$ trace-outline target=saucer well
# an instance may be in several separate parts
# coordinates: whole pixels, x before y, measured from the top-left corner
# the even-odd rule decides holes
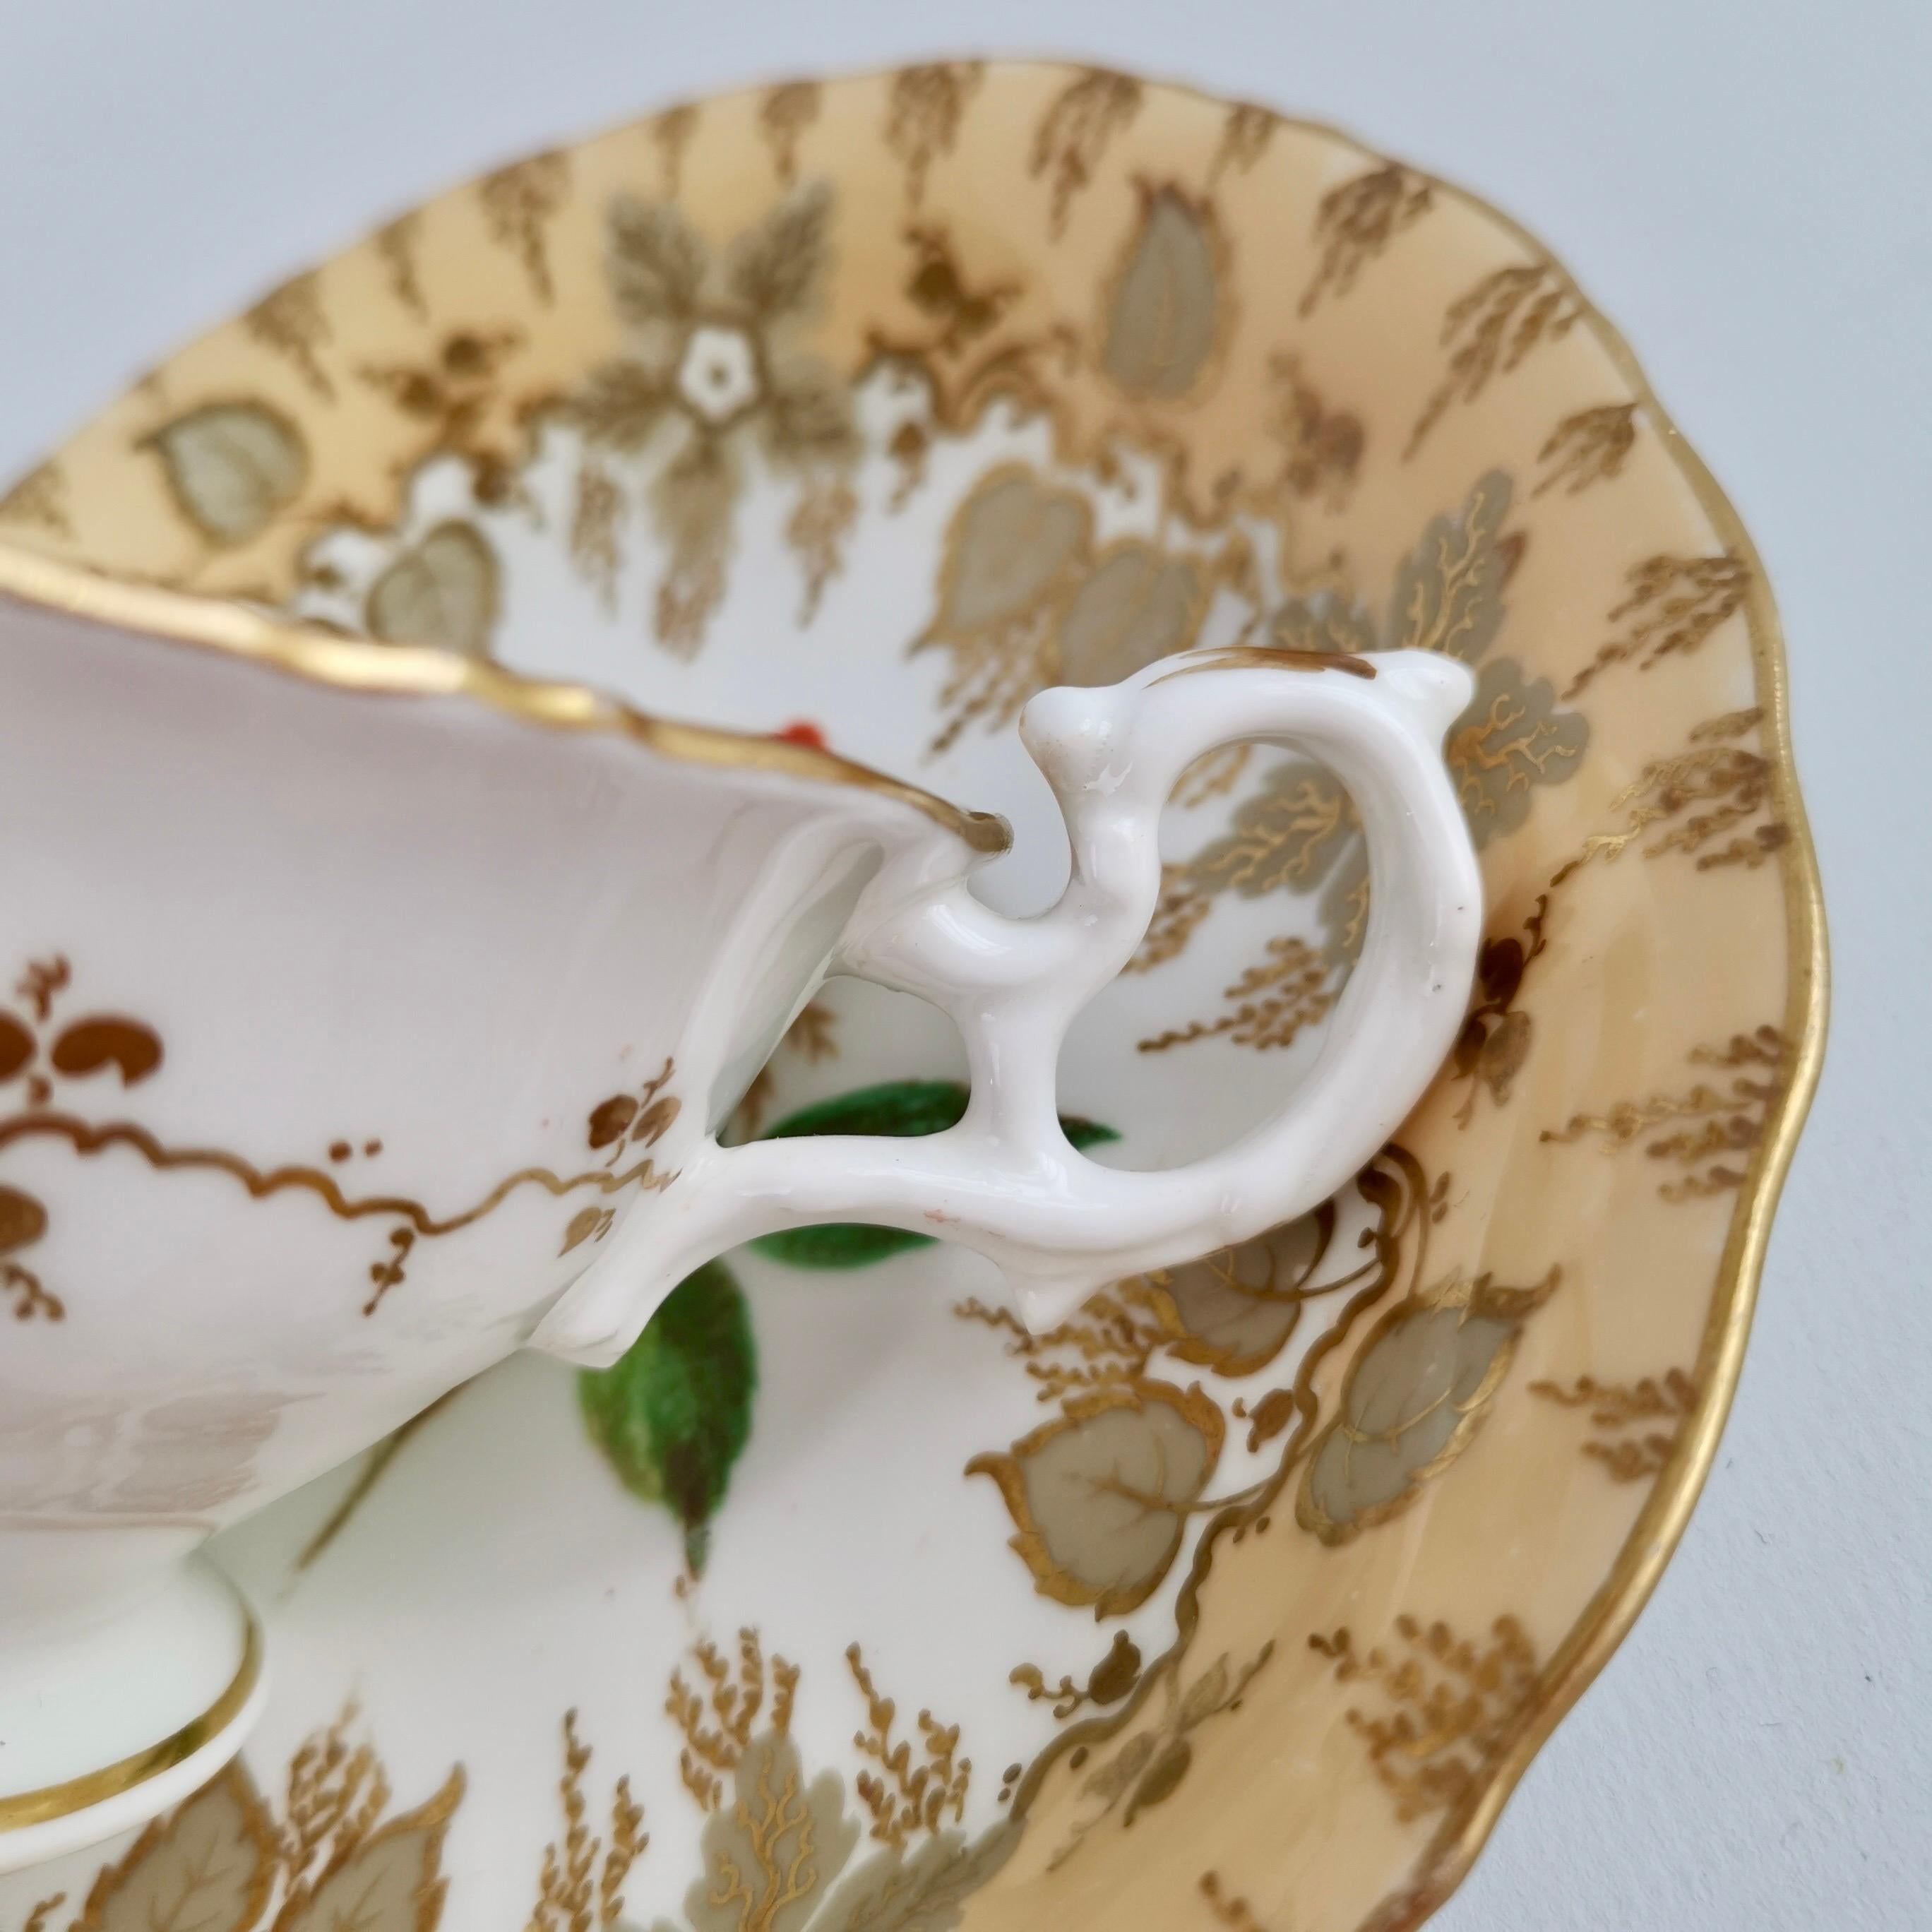
[[[1008,911],[1045,903],[1066,865],[1050,799],[1009,727],[1043,684],[1104,682],[1189,649],[1444,650],[1477,670],[1478,694],[1444,748],[1482,853],[1490,919],[1476,999],[1450,1064],[1397,1138],[1329,1208],[1232,1252],[1103,1292],[1060,1331],[1026,1337],[970,1257],[849,1228],[767,1241],[694,1276],[620,1368],[592,1377],[519,1358],[214,1546],[261,1610],[274,1670],[267,1712],[240,1762],[141,1834],[0,1882],[0,1918],[48,1932],[190,1922],[208,1931],[688,1926],[692,1932],[922,1932],[1084,1923],[1395,1932],[1448,1896],[1533,1754],[1628,1630],[1684,1526],[1735,1387],[1772,1211],[1823,1050],[1823,917],[1791,762],[1777,619],[1748,536],[1611,328],[1540,245],[1477,200],[1325,128],[1101,70],[958,62],[720,98],[510,165],[406,214],[166,362],[0,500],[0,536],[123,578],[250,600],[328,626],[606,688],[652,711],[815,743],[1013,823],[985,890]],[[1158,1167],[1238,1136],[1309,1061],[1359,938],[1367,885],[1348,798],[1318,765],[1262,746],[1198,766],[1168,814],[1169,889],[1140,958],[1085,1016],[1061,1066],[1061,1106],[1100,1159]],[[734,1132],[930,1131],[962,1106],[956,1042],[928,1009],[840,980],[809,1008],[741,1108]]]

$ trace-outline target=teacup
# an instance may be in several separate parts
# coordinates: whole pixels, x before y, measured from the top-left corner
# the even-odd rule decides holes
[[[364,643],[0,551],[0,1288],[14,1313],[0,1377],[0,1870],[54,1855],[154,1814],[234,1751],[262,1699],[260,1647],[246,1606],[195,1552],[210,1532],[380,1438],[449,1388],[526,1344],[590,1364],[614,1360],[682,1276],[733,1245],[773,1230],[833,1220],[879,1222],[965,1243],[1000,1265],[1029,1324],[1059,1319],[1098,1284],[1245,1239],[1324,1200],[1373,1153],[1420,1095],[1460,1025],[1480,930],[1480,879],[1440,752],[1472,681],[1448,658],[1220,650],[1159,662],[1123,685],[1039,695],[1020,726],[1065,815],[1073,867],[1060,903],[1030,921],[994,914],[966,883],[1006,828],[812,748],[650,719],[578,687],[536,684],[453,654]],[[1112,1171],[1073,1150],[1057,1120],[1054,1076],[1069,1022],[1135,952],[1159,898],[1158,815],[1184,770],[1221,744],[1292,738],[1346,783],[1365,828],[1375,897],[1365,944],[1318,1062],[1272,1120],[1224,1153],[1162,1173]],[[966,1043],[972,1099],[956,1126],[913,1142],[848,1136],[721,1145],[718,1131],[790,1022],[834,970],[920,994],[952,1016]]]

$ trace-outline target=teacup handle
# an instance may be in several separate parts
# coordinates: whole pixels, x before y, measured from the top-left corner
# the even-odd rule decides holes
[[[896,904],[878,925],[847,934],[833,968],[922,996],[952,1016],[967,1046],[971,1098],[956,1126],[916,1139],[832,1135],[705,1145],[653,1219],[648,1282],[608,1280],[616,1254],[572,1293],[537,1342],[579,1359],[606,1359],[625,1345],[680,1276],[733,1245],[773,1231],[838,1220],[885,1225],[964,1243],[1000,1266],[1030,1327],[1052,1326],[1102,1283],[1239,1243],[1315,1206],[1340,1188],[1396,1129],[1447,1056],[1464,1017],[1482,922],[1480,876],[1441,750],[1446,728],[1470,701],[1474,681],[1460,662],[1418,651],[1357,658],[1238,648],[1166,659],[1111,688],[1052,688],[1034,697],[1020,720],[1023,742],[1056,792],[1072,843],[1072,878],[1058,904],[1038,917],[1016,921],[991,910],[958,880]],[[1106,1168],[1072,1148],[1059,1125],[1055,1087],[1061,1044],[1074,1016],[1135,954],[1162,890],[1158,820],[1178,780],[1197,759],[1227,742],[1285,738],[1320,758],[1348,788],[1366,834],[1373,902],[1364,943],[1315,1064],[1277,1113],[1224,1151],[1174,1168],[1146,1173]]]

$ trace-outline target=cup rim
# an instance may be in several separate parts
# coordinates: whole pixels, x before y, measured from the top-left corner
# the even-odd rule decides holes
[[[140,583],[0,542],[0,600],[145,634],[158,640],[212,650],[334,689],[382,695],[458,698],[518,722],[553,730],[605,733],[623,737],[675,762],[752,770],[860,789],[913,808],[984,857],[1004,853],[1012,843],[1010,824],[1002,815],[965,809],[934,794],[834,752],[788,739],[676,720],[644,711],[588,685],[532,678],[495,663],[430,644],[396,645],[338,633],[235,600]]]

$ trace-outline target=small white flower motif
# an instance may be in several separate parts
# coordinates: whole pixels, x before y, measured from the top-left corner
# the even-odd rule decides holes
[[[676,387],[685,403],[705,422],[714,425],[723,424],[758,401],[761,388],[755,346],[745,330],[726,325],[705,322],[692,330],[676,372]]]

